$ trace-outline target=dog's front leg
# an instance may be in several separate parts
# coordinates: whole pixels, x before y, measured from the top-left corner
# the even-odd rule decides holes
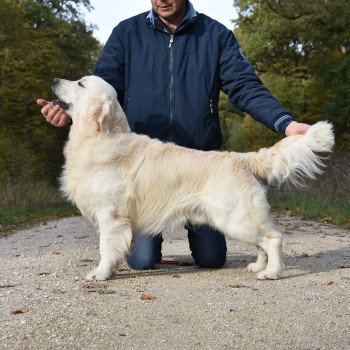
[[[129,251],[132,239],[132,233],[129,219],[118,216],[115,212],[106,212],[108,213],[103,213],[98,216],[98,221],[100,232],[100,262],[97,268],[91,271],[86,277],[87,280],[105,280],[112,275],[114,269],[117,265],[125,256]]]

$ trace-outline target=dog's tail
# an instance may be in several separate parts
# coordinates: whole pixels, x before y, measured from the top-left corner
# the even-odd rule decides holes
[[[334,136],[332,124],[325,122],[318,122],[310,127],[305,135],[295,135],[287,137],[283,139],[270,148],[265,148],[255,152],[246,153],[243,156],[250,169],[257,178],[266,179],[269,184],[275,184],[279,185],[287,181],[295,185],[301,185],[304,177],[315,179],[316,175],[321,174],[325,166],[323,162],[324,158],[316,153],[331,152],[334,142]]]

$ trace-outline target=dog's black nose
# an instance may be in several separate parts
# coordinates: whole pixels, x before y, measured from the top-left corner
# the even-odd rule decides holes
[[[54,78],[53,81],[53,85],[57,85],[60,81],[60,79],[58,78]]]

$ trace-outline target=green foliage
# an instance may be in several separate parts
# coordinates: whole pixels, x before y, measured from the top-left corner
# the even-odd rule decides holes
[[[50,220],[57,219],[62,217],[80,215],[79,211],[75,208],[69,205],[65,204],[57,207],[37,208],[20,208],[4,210],[0,211],[0,237],[6,236],[12,232],[12,231],[17,230],[22,227],[27,227],[31,225],[42,223],[46,222],[46,220]]]
[[[256,151],[258,148],[270,146],[277,142],[282,136],[268,129],[261,124],[253,120],[250,116],[240,112],[231,105],[226,95],[222,93],[220,96],[219,104],[220,114],[220,121],[223,138],[222,149],[239,152]]]
[[[350,227],[350,209],[349,204],[345,199],[341,197],[334,199],[324,196],[317,195],[316,191],[309,191],[306,193],[297,192],[297,194],[290,192],[289,193],[283,192],[276,192],[269,195],[269,202],[272,208],[276,208],[279,210],[284,210],[294,216],[300,216],[307,219],[314,219],[343,226]]]
[[[47,179],[52,183],[56,181],[62,162],[62,144],[67,132],[66,128],[60,129],[47,125],[40,113],[40,109],[35,102],[37,98],[42,97],[49,99],[54,98],[50,88],[52,77],[65,77],[71,79],[75,79],[90,73],[100,51],[100,46],[98,42],[92,35],[92,29],[88,28],[80,16],[79,6],[90,8],[90,2],[86,0],[17,0],[2,0],[1,4],[0,19],[0,145],[0,182],[10,179],[13,183],[22,178],[32,181]]]
[[[313,123],[320,119],[328,119],[334,123],[340,142],[340,148],[348,148],[350,120],[350,2],[345,0],[330,1],[324,0],[301,1],[277,0],[235,0],[234,5],[238,13],[238,18],[235,22],[237,27],[235,33],[244,50],[265,83],[279,100],[300,121]]]

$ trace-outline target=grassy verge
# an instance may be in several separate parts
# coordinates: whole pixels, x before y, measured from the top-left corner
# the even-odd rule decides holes
[[[35,208],[23,208],[0,210],[0,237],[3,237],[10,233],[14,230],[31,226],[37,224],[46,222],[48,220],[60,218],[70,216],[79,215],[80,213],[77,209],[69,205],[61,205],[61,206],[45,208],[41,209]]]
[[[273,210],[283,210],[287,211],[294,216],[300,216],[307,219],[312,219],[330,223],[349,228],[350,226],[350,205],[344,198],[337,198],[333,199],[326,197],[316,195],[318,194],[306,193],[298,193],[294,194],[290,193],[274,193],[269,196],[269,202]]]

